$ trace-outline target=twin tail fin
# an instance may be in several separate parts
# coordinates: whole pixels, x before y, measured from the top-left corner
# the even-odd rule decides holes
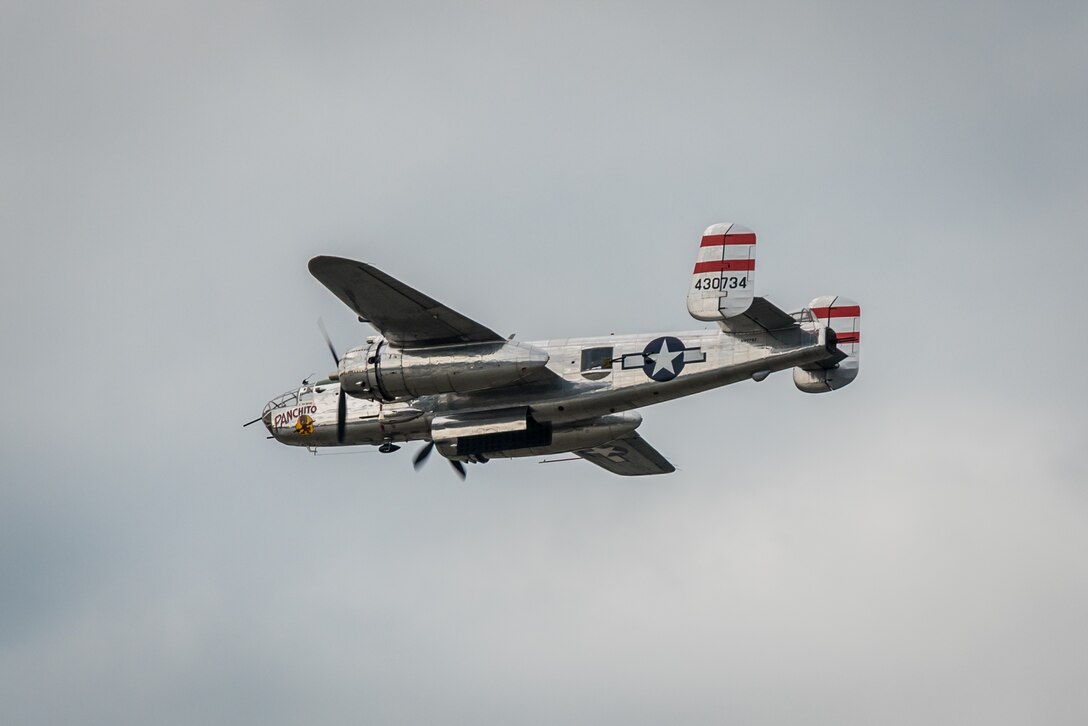
[[[756,234],[739,224],[719,223],[706,228],[702,236],[687,298],[688,311],[696,320],[717,322],[727,332],[736,333],[785,330],[805,321],[827,328],[829,358],[801,368],[794,368],[794,383],[801,391],[812,393],[828,392],[847,385],[857,377],[860,345],[860,306],[855,301],[839,296],[824,296],[813,299],[800,315],[791,316],[779,310],[763,298],[756,298],[754,284]]]
[[[839,389],[849,384],[857,377],[859,369],[860,327],[861,308],[857,302],[841,296],[821,296],[811,301],[806,308],[818,322],[828,329],[828,338],[833,339],[837,354],[827,359],[793,371],[794,382],[797,388],[808,393],[820,393]]]
[[[744,314],[751,305],[754,298],[754,280],[756,235],[750,230],[737,224],[722,223],[709,226],[702,236],[687,298],[688,311],[695,319],[703,321],[721,321]]]

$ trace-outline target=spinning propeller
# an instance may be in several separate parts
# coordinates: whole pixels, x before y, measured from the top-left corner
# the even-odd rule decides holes
[[[434,449],[434,442],[432,441],[426,444],[416,455],[413,459],[413,468],[418,471],[423,465]],[[463,481],[466,477],[466,473],[464,465],[460,461],[454,460],[449,461],[451,466]]]
[[[347,395],[341,384],[338,396],[337,427],[337,442],[341,444],[345,441],[347,406]],[[322,321],[319,317],[318,324],[331,354],[338,369],[340,364],[340,358]]]
[[[338,394],[337,429],[337,442],[341,444],[345,441],[347,408],[347,395],[342,385]],[[322,320],[318,318],[318,325],[338,370],[341,360]],[[416,455],[413,460],[413,468],[418,471],[433,451],[434,447],[434,441],[427,443]],[[466,478],[465,466],[459,461],[450,460],[450,464],[462,480]],[[389,453],[400,447],[394,447],[387,444]]]

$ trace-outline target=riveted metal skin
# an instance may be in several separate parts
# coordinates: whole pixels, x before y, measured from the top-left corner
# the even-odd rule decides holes
[[[495,410],[497,422],[502,420],[502,411],[520,407],[528,410],[536,421],[552,425],[555,430],[591,426],[595,419],[743,381],[762,371],[777,371],[814,364],[827,358],[826,328],[813,321],[785,333],[727,334],[717,329],[540,341],[520,345],[514,364],[508,358],[494,367],[478,366],[470,379],[446,374],[459,361],[477,360],[479,349],[466,345],[462,355],[451,349],[443,352],[447,359],[436,362],[434,355],[412,355],[408,366],[401,365],[393,391],[400,393],[411,387],[451,388],[464,379],[473,390],[425,394],[394,401],[372,400],[370,391],[381,390],[389,378],[369,377],[373,365],[356,378],[346,362],[360,357],[345,356],[341,384],[367,380],[367,386],[358,386],[362,395],[348,396],[345,445],[379,444],[385,441],[430,440],[434,419]],[[336,445],[337,400],[342,386],[330,381],[287,392],[268,404],[262,417],[271,434],[282,443],[307,447]],[[663,370],[681,368],[675,377],[661,382],[650,375],[656,364],[647,365],[645,351],[651,343],[666,336],[680,341],[685,348],[666,352],[674,358],[663,362]],[[587,379],[581,368],[581,351],[597,347],[612,347],[614,363],[602,378]],[[301,434],[295,429],[296,418],[304,413],[313,419],[313,433]],[[535,450],[523,454],[494,452],[494,456],[538,455]],[[596,445],[583,441],[566,450]],[[533,351],[531,358],[521,351]]]
[[[456,461],[483,462],[495,457],[518,457],[571,452],[619,475],[662,474],[674,467],[635,432],[642,420],[636,409],[747,380],[761,381],[774,372],[793,368],[796,387],[807,392],[824,392],[845,386],[857,377],[861,306],[837,295],[817,298],[799,312],[788,314],[754,293],[755,234],[740,225],[718,224],[707,228],[700,241],[686,301],[690,315],[698,320],[717,324],[711,329],[524,342],[508,340],[368,264],[342,258],[316,257],[309,263],[312,274],[380,333],[343,355],[333,379],[306,384],[269,401],[261,417],[272,437],[283,444],[312,448],[342,445],[391,445],[395,442],[430,441],[443,456]],[[344,437],[337,436],[341,395],[345,402]]]
[[[550,355],[544,350],[522,342],[482,343],[415,349],[400,349],[389,345],[385,339],[380,337],[365,345],[348,351],[339,365],[339,381],[350,396],[383,401],[394,401],[416,398],[424,395],[446,393],[467,393],[484,389],[508,386],[527,379],[547,365]]]

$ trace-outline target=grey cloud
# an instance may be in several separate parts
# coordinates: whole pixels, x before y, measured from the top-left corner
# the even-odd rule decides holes
[[[13,722],[521,722],[756,723],[1080,722],[1088,574],[1079,555],[1085,548],[1083,337],[1076,333],[1085,222],[1085,11],[1073,4],[769,5],[758,9],[694,3],[674,7],[330,4],[38,4],[1,10],[0,223],[7,263],[0,271],[0,366],[7,393],[0,434],[0,701]],[[342,346],[365,332],[304,270],[308,256],[324,252],[366,258],[486,324],[524,339],[693,327],[682,301],[696,236],[709,223],[732,218],[761,234],[760,290],[791,307],[830,291],[855,296],[866,306],[863,371],[856,385],[828,397],[805,397],[776,377],[647,410],[643,433],[680,468],[669,478],[628,483],[576,463],[492,462],[460,485],[438,461],[414,476],[405,453],[309,458],[240,428],[269,397],[329,365],[313,321],[321,314]]]

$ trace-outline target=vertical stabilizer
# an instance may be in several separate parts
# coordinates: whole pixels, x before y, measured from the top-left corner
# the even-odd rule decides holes
[[[722,223],[709,226],[702,237],[687,299],[688,312],[699,321],[716,321],[734,317],[747,311],[754,297],[754,280],[756,235],[750,230],[737,224]]]
[[[823,296],[810,301],[808,308],[816,319],[829,329],[828,336],[833,332],[839,360],[831,359],[802,368],[794,368],[794,382],[798,389],[811,393],[821,393],[844,387],[857,378],[859,367],[861,306],[856,302],[841,296]]]

